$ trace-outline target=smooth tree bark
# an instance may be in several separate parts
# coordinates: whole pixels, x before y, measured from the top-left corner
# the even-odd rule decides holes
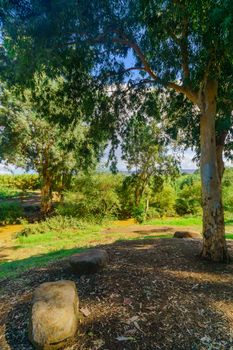
[[[228,256],[225,237],[224,214],[222,200],[221,181],[224,166],[222,161],[217,159],[216,136],[215,122],[216,112],[216,102],[218,86],[217,80],[207,79],[200,91],[199,100],[199,104],[201,112],[200,125],[201,166],[202,195],[203,215],[203,246],[201,254],[202,257],[209,260],[218,262],[222,261],[223,262],[228,260]]]
[[[224,145],[216,145],[216,131],[215,124],[217,109],[218,81],[218,72],[216,72],[216,79],[210,78],[213,74],[215,63],[211,54],[210,59],[206,67],[204,76],[200,83],[201,88],[198,93],[191,88],[192,84],[190,80],[190,74],[188,62],[188,45],[184,46],[179,39],[182,59],[183,80],[187,83],[181,85],[171,82],[165,84],[165,88],[174,89],[177,93],[181,93],[194,104],[193,105],[198,107],[201,113],[200,127],[201,165],[202,196],[203,212],[203,246],[201,256],[205,259],[217,262],[228,262],[229,260],[225,237],[224,212],[222,201],[221,181],[223,176],[224,166],[222,155]],[[136,56],[140,59],[142,66],[139,70],[145,70],[153,81],[157,81],[158,77],[151,67],[144,54],[136,43],[128,41],[127,45],[131,47],[134,51]],[[185,30],[183,39],[187,41],[187,33]],[[123,40],[122,44],[126,44]]]

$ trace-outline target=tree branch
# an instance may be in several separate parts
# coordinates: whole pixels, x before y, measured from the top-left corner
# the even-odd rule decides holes
[[[176,92],[184,94],[189,100],[195,104],[199,103],[198,102],[198,94],[190,89],[182,85],[182,86],[175,83],[169,82],[167,85],[167,87],[174,89]]]
[[[182,59],[182,67],[184,75],[184,78],[188,80],[190,79],[190,72],[188,63],[189,59],[188,44],[188,19],[185,17],[183,20],[183,24],[182,37],[180,42],[180,46]]]
[[[170,82],[166,84],[162,83],[157,75],[151,67],[139,45],[119,29],[113,28],[115,29],[111,28],[108,30],[118,36],[111,37],[110,39],[113,43],[117,43],[121,45],[126,46],[133,49],[136,55],[142,63],[142,67],[133,67],[129,68],[121,72],[124,73],[131,70],[142,70],[148,73],[152,80],[148,79],[142,80],[138,85],[143,83],[148,83],[159,82],[164,85],[175,90],[176,92],[184,94],[187,98],[195,104],[197,104],[198,99],[198,95],[189,88]],[[188,22],[184,25],[183,35],[185,36],[186,40],[183,45],[183,65],[184,75],[189,78],[188,55],[187,36]],[[108,38],[108,33],[102,33],[94,39],[88,41],[93,44],[96,43],[104,43]]]

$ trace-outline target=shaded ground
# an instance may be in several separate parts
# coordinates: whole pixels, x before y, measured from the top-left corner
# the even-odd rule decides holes
[[[14,202],[19,204],[26,208],[31,207],[31,206],[39,208],[41,200],[41,196],[40,191],[30,191],[32,192],[23,193],[13,197],[5,198],[0,198],[0,203],[4,203],[5,202],[10,203]]]
[[[78,277],[73,275],[65,261],[42,268],[33,269],[13,281],[4,281],[0,283],[0,350],[33,350],[27,338],[28,315],[32,291],[42,282],[63,279],[70,279],[76,281],[82,309],[87,307],[91,314],[82,320],[79,331],[73,343],[65,347],[66,350],[93,350],[97,349],[108,350],[204,350],[217,349],[228,350],[233,349],[233,265],[222,265],[212,264],[199,260],[198,255],[201,243],[199,240],[169,239],[149,239],[143,240],[123,241],[103,246],[109,251],[110,263],[107,269],[97,275]],[[229,248],[233,254],[233,242],[228,242]]]
[[[72,231],[60,230],[48,233],[33,235],[26,237],[16,238],[16,233],[22,230],[25,226],[21,225],[8,225],[4,227],[0,227],[0,279],[11,276],[15,276],[30,268],[37,266],[43,266],[55,260],[58,260],[70,254],[74,254],[81,249],[91,247],[100,244],[110,244],[120,239],[125,239],[129,240],[136,239],[155,238],[164,237],[162,238],[172,237],[174,230],[161,227],[146,225],[139,225],[133,224],[134,220],[130,220],[111,222],[111,229],[98,226],[88,226],[86,230],[77,228]]]
[[[32,223],[41,219],[43,219],[43,217],[40,211],[41,201],[41,193],[38,189],[37,191],[28,191],[24,193],[19,194],[19,195],[7,198],[0,198],[0,204],[3,203],[15,203],[22,207],[23,211],[23,217],[27,219],[28,221]],[[53,195],[53,205],[57,205],[55,204],[58,203],[58,198],[55,192]]]

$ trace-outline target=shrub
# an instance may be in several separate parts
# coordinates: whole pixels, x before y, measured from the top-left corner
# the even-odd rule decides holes
[[[24,174],[20,175],[0,175],[0,187],[4,187],[16,189],[23,191],[30,190],[35,190],[40,188],[40,183],[39,176],[35,174]]]
[[[19,221],[21,218],[23,214],[23,210],[19,203],[5,202],[4,203],[0,203],[0,223],[3,224],[13,224]]]
[[[0,199],[4,199],[16,197],[16,196],[20,195],[21,191],[17,190],[18,189],[13,189],[8,187],[4,187],[0,186]]]
[[[41,234],[50,232],[69,231],[75,230],[78,229],[83,229],[87,226],[86,222],[76,218],[69,216],[56,215],[56,216],[48,218],[45,220],[37,223],[31,224],[25,224],[25,228],[17,235],[18,237],[25,236],[29,236],[35,234]]]
[[[121,176],[109,174],[97,174],[99,175],[87,176],[80,176],[75,179],[73,186],[73,191],[65,193],[64,202],[58,206],[57,211],[60,215],[71,216],[82,218],[96,218],[98,221],[104,218],[117,217],[120,210],[120,203],[118,193],[119,188],[121,185]]]
[[[138,223],[142,223],[144,222],[146,218],[146,214],[144,205],[142,203],[140,204],[139,205],[134,207],[132,211],[132,216]]]
[[[177,214],[182,216],[187,214],[198,215],[201,213],[201,182],[199,176],[195,175],[187,175],[189,176],[185,176],[183,180],[180,184],[180,189],[179,187],[177,196],[176,205],[176,210]]]
[[[176,193],[174,187],[169,183],[165,183],[161,191],[155,195],[155,198],[152,204],[152,205],[160,215],[161,216],[165,216],[163,215],[169,216],[173,216],[175,213]]]
[[[157,218],[160,218],[161,217],[161,213],[159,212],[157,208],[151,207],[147,210],[146,215],[146,219],[149,220]]]

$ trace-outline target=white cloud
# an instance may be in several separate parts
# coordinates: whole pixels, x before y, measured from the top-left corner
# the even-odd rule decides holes
[[[0,164],[0,174],[21,174],[25,173],[25,170],[21,168],[16,167],[13,165],[9,164],[9,166],[7,163],[7,165],[3,162],[1,163]]]

